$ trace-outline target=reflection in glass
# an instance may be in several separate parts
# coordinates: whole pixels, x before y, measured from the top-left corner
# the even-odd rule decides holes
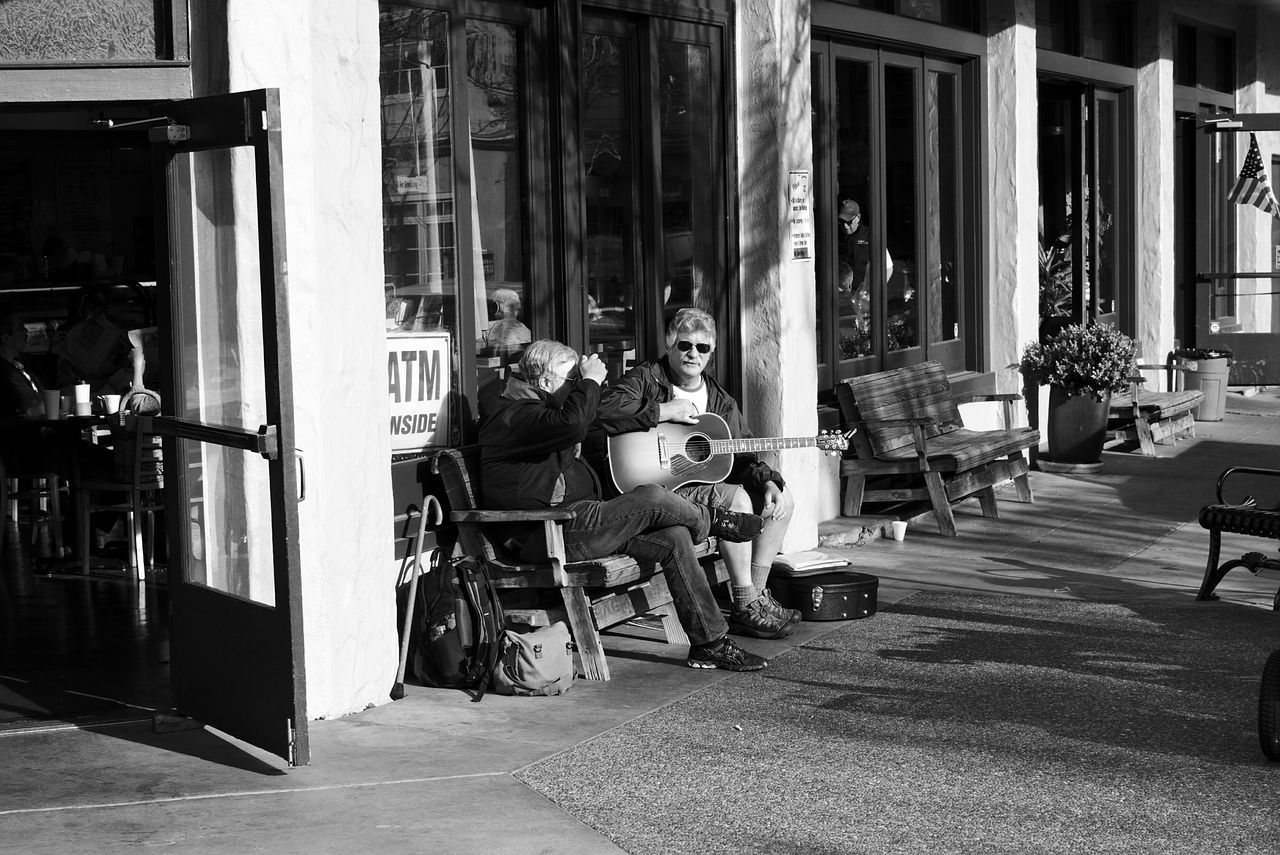
[[[517,28],[494,22],[472,21],[467,24],[467,86],[473,197],[480,258],[473,260],[478,355],[509,363],[532,338],[525,309],[528,304],[527,252],[523,201],[521,104],[522,95],[519,77],[521,47]]]
[[[174,255],[192,266],[179,272],[186,294],[174,339],[183,345],[175,385],[180,395],[175,407],[179,418],[255,431],[267,421],[265,380],[259,367],[264,338],[259,293],[260,281],[254,152],[249,148],[174,155],[174,168],[181,186],[170,197],[176,208],[174,238],[181,250]],[[176,443],[179,461],[185,466],[185,503],[191,523],[184,579],[269,605],[274,604],[274,561],[268,462],[255,455],[211,444],[184,441]]]
[[[669,320],[680,307],[695,306],[716,315],[720,296],[716,290],[715,182],[710,179],[715,170],[710,126],[706,119],[711,113],[710,51],[706,46],[663,41],[659,48],[659,118],[661,145],[663,254],[664,258],[664,322]]]
[[[876,240],[871,231],[870,210],[873,197],[871,178],[871,126],[870,67],[866,62],[837,60],[835,74],[836,121],[835,140],[837,179],[837,306],[839,314],[839,355],[842,360],[872,355],[875,350],[876,330],[873,308],[876,291],[873,277],[878,275],[871,259]]]
[[[926,109],[926,159],[925,164],[926,198],[926,283],[927,331],[929,344],[957,339],[960,334],[959,268],[957,254],[959,224],[957,183],[961,172],[959,160],[957,129],[959,121],[955,74],[930,71],[927,76]]]
[[[609,350],[625,349],[636,340],[637,273],[635,236],[637,231],[633,190],[632,118],[626,106],[636,85],[632,40],[615,35],[584,33],[581,58],[582,90],[582,147],[585,171],[585,271],[588,295],[588,343]]]
[[[1097,291],[1097,313],[1111,314],[1117,311],[1118,276],[1116,241],[1119,231],[1113,227],[1115,214],[1119,209],[1119,132],[1116,100],[1100,98],[1095,101],[1097,118],[1097,165],[1095,210],[1091,211],[1090,227],[1097,229],[1096,245],[1086,245],[1089,250],[1095,252],[1093,267]]]
[[[919,346],[919,301],[916,294],[916,181],[920,166],[916,161],[916,118],[919,108],[915,69],[886,65],[885,76],[886,230],[887,246],[892,262],[892,272],[888,280],[886,307],[887,317],[887,348],[892,351]]]
[[[380,14],[381,53],[380,72],[382,126],[384,254],[386,329],[406,331],[456,329],[456,254],[448,32],[448,14],[441,12],[383,5]]]

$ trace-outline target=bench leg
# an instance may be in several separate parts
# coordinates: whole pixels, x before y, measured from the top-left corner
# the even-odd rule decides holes
[[[979,502],[982,514],[986,518],[999,518],[997,501],[994,487],[988,487],[978,491],[974,494],[977,498]]]
[[[842,515],[848,517],[860,515],[865,489],[866,477],[862,475],[849,475],[844,477],[845,483],[845,491],[843,502]]]
[[[610,674],[601,640],[593,619],[589,600],[581,587],[565,587],[560,590],[573,638],[578,648],[583,674],[586,679],[605,681],[610,680]]]
[[[1024,472],[1023,474],[1016,476],[1012,479],[1017,495],[1018,501],[1025,503],[1033,503],[1034,501],[1028,474]],[[1008,459],[1012,461],[1019,461],[1022,457],[1020,452],[1009,455]]]
[[[1220,551],[1221,532],[1217,530],[1209,530],[1209,550],[1206,568],[1201,587],[1197,595],[1197,601],[1218,599],[1212,592],[1225,573],[1218,573],[1218,562]]]
[[[924,478],[940,533],[944,536],[957,537],[953,513],[941,473],[931,471],[923,473]]]
[[[1149,422],[1144,418],[1139,418],[1135,420],[1135,427],[1140,447],[1141,453],[1146,456],[1156,456],[1155,444]]]
[[[678,618],[674,604],[669,603],[661,607],[654,609],[652,613],[661,617],[662,624],[667,644],[689,645],[690,641]]]

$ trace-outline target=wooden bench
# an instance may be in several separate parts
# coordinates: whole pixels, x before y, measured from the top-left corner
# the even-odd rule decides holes
[[[443,483],[462,550],[485,564],[501,598],[508,621],[538,626],[565,619],[578,647],[582,673],[587,679],[608,680],[611,676],[599,632],[624,624],[657,631],[666,643],[687,645],[690,641],[679,623],[660,564],[640,564],[627,555],[617,554],[586,562],[568,562],[564,552],[562,524],[575,516],[568,510],[522,511],[484,510],[479,505],[480,447],[442,449],[433,459],[432,467]],[[542,523],[550,556],[546,564],[523,563],[494,534],[495,523]],[[728,579],[713,538],[696,547],[712,586]]]
[[[925,500],[931,506],[942,535],[957,536],[951,505],[976,494],[984,516],[998,517],[994,485],[1013,480],[1020,502],[1033,501],[1025,450],[1039,444],[1039,432],[1033,428],[1014,428],[1013,402],[1021,399],[1017,394],[959,396],[952,392],[944,367],[935,361],[843,380],[836,389],[845,426],[859,429],[851,436],[852,454],[842,461],[841,474],[844,481],[843,515],[859,515],[863,502],[898,502]],[[977,431],[965,429],[957,405],[978,400],[1002,402],[1005,430]],[[867,479],[879,476],[902,476],[905,483],[872,490],[867,489]]]
[[[1167,364],[1137,364],[1135,369],[1167,372],[1169,391],[1150,391],[1144,387],[1145,378],[1137,372],[1130,378],[1130,391],[1114,394],[1110,400],[1107,446],[1137,442],[1142,455],[1156,456],[1155,444],[1173,444],[1178,438],[1195,437],[1193,412],[1204,399],[1201,390],[1173,390],[1174,371],[1184,369],[1171,361]]]
[[[1245,494],[1237,503],[1227,503],[1224,498],[1224,486],[1231,475],[1247,476],[1280,477],[1280,470],[1245,467],[1232,467],[1223,471],[1217,481],[1216,493],[1217,503],[1203,507],[1199,514],[1199,522],[1210,534],[1209,551],[1205,574],[1196,600],[1218,599],[1213,591],[1227,572],[1237,567],[1245,567],[1256,574],[1262,570],[1280,570],[1280,561],[1255,551],[1246,552],[1239,558],[1219,564],[1221,537],[1223,532],[1280,540],[1280,505],[1269,507],[1259,507],[1255,499]],[[1280,610],[1280,589],[1273,600],[1273,610]]]

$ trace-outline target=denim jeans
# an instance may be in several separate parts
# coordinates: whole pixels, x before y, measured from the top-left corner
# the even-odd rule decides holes
[[[661,565],[680,621],[693,644],[701,644],[724,637],[728,628],[712,593],[705,574],[694,552],[694,546],[707,538],[710,522],[710,511],[706,506],[696,505],[662,487],[646,484],[610,500],[580,500],[562,506],[578,515],[564,526],[565,555],[570,562],[590,560],[621,552],[640,562],[656,562]],[[525,542],[521,557],[531,561],[545,560],[546,554],[542,537],[538,535]]]

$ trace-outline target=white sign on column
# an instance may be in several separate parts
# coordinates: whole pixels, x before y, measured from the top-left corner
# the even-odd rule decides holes
[[[791,171],[789,177],[789,228],[791,247],[791,261],[810,261],[813,257],[813,222],[809,194],[809,171]]]

